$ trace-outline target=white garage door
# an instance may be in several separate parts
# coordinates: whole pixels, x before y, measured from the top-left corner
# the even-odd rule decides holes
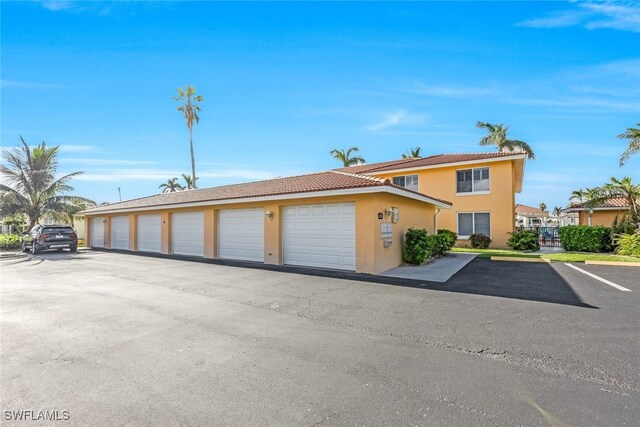
[[[161,217],[158,213],[157,215],[141,215],[137,217],[137,250],[143,252],[161,252]]]
[[[111,218],[111,248],[114,249],[129,250],[129,220],[128,216],[115,216]]]
[[[204,212],[189,212],[187,213],[176,213],[171,215],[172,243],[173,254],[197,256],[204,256]]]
[[[285,207],[283,213],[283,255],[285,264],[348,270],[355,270],[356,251],[355,246],[355,203],[345,203],[343,204],[325,204]]]
[[[224,259],[231,259],[264,262],[264,211],[262,208],[254,209],[220,210],[218,217],[218,257]]]
[[[91,219],[90,232],[91,247],[104,247],[104,222],[102,217],[100,217]]]

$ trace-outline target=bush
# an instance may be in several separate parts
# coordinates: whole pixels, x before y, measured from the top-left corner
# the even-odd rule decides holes
[[[411,228],[405,233],[403,256],[405,262],[417,265],[423,264],[427,259],[439,257],[445,254],[450,248],[450,236],[446,234],[429,235],[425,229],[417,229]]]
[[[7,250],[18,249],[21,247],[22,237],[16,234],[0,234],[0,250]]]
[[[469,239],[471,243],[471,247],[473,248],[480,249],[487,249],[492,241],[489,236],[487,236],[481,233],[475,233],[470,235]]]
[[[640,257],[640,232],[637,232],[633,234],[628,234],[616,235],[615,242],[618,246],[615,252],[621,255],[632,256],[636,256]]]
[[[441,229],[437,230],[437,236],[442,236],[441,238],[445,240],[447,245],[447,251],[452,249],[454,246],[456,242],[457,238],[457,234],[454,232],[450,230],[446,229]]]
[[[526,251],[537,251],[540,249],[539,242],[539,232],[535,230],[523,230],[515,233],[511,233],[510,232],[511,236],[507,242],[508,246],[515,250]]]
[[[403,255],[404,261],[410,264],[418,265],[424,263],[430,253],[428,234],[425,229],[419,229],[409,228],[405,234],[404,242]]]
[[[559,228],[559,233],[560,241],[563,248],[567,251],[590,252],[610,252],[612,249],[611,228],[602,226],[594,226],[572,225]]]
[[[612,236],[620,235],[625,234],[634,234],[636,230],[640,225],[636,223],[633,219],[631,215],[625,213],[620,219],[617,215],[612,223],[611,230]]]
[[[430,258],[443,256],[450,249],[449,244],[449,236],[445,236],[444,234],[438,234],[436,235],[431,235],[427,237],[428,243],[428,253],[427,257]]]

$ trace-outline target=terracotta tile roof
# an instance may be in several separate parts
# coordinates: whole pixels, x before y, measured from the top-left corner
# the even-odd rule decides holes
[[[525,154],[524,152],[513,151],[515,152],[490,152],[468,153],[442,154],[421,158],[399,159],[399,160],[368,164],[335,169],[341,171],[346,171],[354,173],[373,173],[397,170],[402,169],[424,167],[452,163],[457,163],[478,160],[492,159]]]
[[[601,203],[595,206],[587,207],[587,202],[580,203],[571,205],[567,210],[583,210],[591,208],[592,209],[627,209],[629,206],[626,198],[622,197],[614,197],[608,199]]]
[[[190,203],[222,201],[256,197],[273,196],[336,190],[386,186],[401,190],[405,193],[419,195],[451,206],[449,202],[418,193],[393,185],[389,181],[373,177],[338,171],[326,171],[317,173],[239,184],[160,194],[101,206],[85,210],[81,213],[92,214],[117,210],[130,210],[140,208],[148,208],[156,206],[175,205]]]
[[[538,208],[520,204],[516,204],[515,211],[517,213],[523,215],[534,215],[543,216],[547,214],[547,213]]]

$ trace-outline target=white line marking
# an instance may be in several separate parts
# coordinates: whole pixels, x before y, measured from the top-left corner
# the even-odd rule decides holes
[[[612,282],[580,268],[568,263],[563,263],[567,266],[582,273],[595,279],[599,281],[615,288],[622,291],[626,291],[631,292],[631,290]]]

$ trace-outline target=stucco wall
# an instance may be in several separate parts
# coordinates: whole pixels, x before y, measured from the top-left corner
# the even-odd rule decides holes
[[[430,169],[424,169],[418,172],[410,171],[375,176],[391,179],[395,176],[418,174],[418,180],[419,192],[453,203],[452,209],[441,210],[437,217],[437,227],[451,230],[457,233],[457,214],[461,212],[490,212],[491,247],[506,248],[506,243],[510,236],[508,233],[513,232],[515,220],[515,193],[516,177],[514,171],[513,161],[490,162]],[[490,189],[489,194],[470,194],[456,195],[456,171],[464,169],[490,167]],[[458,240],[458,246],[471,245],[467,240]]]
[[[316,197],[253,203],[231,203],[222,205],[142,211],[138,214],[161,214],[161,253],[171,255],[171,214],[177,212],[204,211],[204,257],[209,258],[218,258],[216,237],[218,211],[224,209],[261,208],[274,214],[272,220],[265,217],[264,228],[265,246],[264,263],[282,265],[282,211],[285,206],[311,204],[355,202],[356,215],[356,271],[366,273],[378,273],[398,266],[402,261],[402,238],[406,230],[411,227],[426,228],[430,233],[434,233],[434,222],[435,206],[430,204],[387,193],[364,194],[324,197]],[[384,215],[386,208],[398,207],[399,215],[399,222],[392,225],[393,234],[390,247],[384,247],[384,241],[381,237],[381,222],[391,222],[390,218]],[[90,244],[90,218],[99,216],[104,218],[105,248],[110,249],[110,218],[119,214],[88,215],[85,219],[85,226],[87,230],[87,245]],[[136,213],[129,213],[129,247],[132,252],[137,250]],[[383,220],[378,219],[378,213],[383,214]]]
[[[628,213],[628,210],[594,210],[591,216],[591,225],[598,225],[610,227],[617,216],[620,220],[626,214]],[[579,225],[589,225],[589,221],[588,219],[589,215],[587,211],[579,211]]]

